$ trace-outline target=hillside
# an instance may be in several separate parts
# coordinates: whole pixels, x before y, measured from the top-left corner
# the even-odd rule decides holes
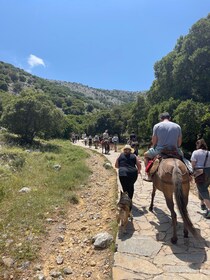
[[[63,85],[67,87],[72,91],[80,93],[82,93],[86,96],[95,100],[97,100],[103,103],[116,104],[118,105],[129,102],[132,102],[136,100],[137,95],[146,93],[143,90],[142,92],[138,91],[134,92],[135,91],[114,90],[110,90],[100,89],[93,88],[86,85],[83,85],[79,83],[66,82],[62,81],[53,81],[57,84]]]
[[[18,94],[24,89],[33,89],[37,91],[41,91],[48,94],[57,107],[61,107],[66,114],[72,113],[72,109],[73,108],[69,109],[70,106],[76,107],[80,107],[79,110],[76,110],[76,114],[82,114],[84,110],[82,107],[90,105],[97,109],[108,108],[114,105],[120,105],[126,103],[135,101],[138,94],[141,94],[141,92],[134,92],[118,90],[109,90],[97,89],[87,86],[80,84],[63,81],[49,80],[38,77],[31,74],[10,64],[0,62],[0,90],[5,92],[9,92],[14,94]]]

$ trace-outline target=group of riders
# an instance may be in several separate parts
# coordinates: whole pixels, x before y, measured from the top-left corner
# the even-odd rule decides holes
[[[103,134],[101,135],[96,134],[93,138],[92,135],[88,135],[88,137],[85,133],[82,135],[82,139],[85,145],[91,147],[94,145],[95,147],[95,149],[98,149],[101,145],[102,149],[102,153],[108,154],[109,153],[112,146],[113,146],[115,152],[117,152],[117,146],[119,142],[119,138],[117,134],[114,134],[114,136],[109,135],[108,130],[105,130]]]
[[[167,111],[159,115],[159,122],[153,126],[153,130],[151,146],[144,154],[145,172],[144,181],[153,181],[153,187],[152,198],[150,208],[152,212],[153,206],[153,202],[156,188],[163,191],[166,201],[168,207],[171,211],[174,229],[174,235],[172,238],[172,243],[176,243],[177,239],[176,232],[176,215],[174,211],[173,194],[173,189],[175,189],[175,195],[179,209],[182,214],[185,225],[186,236],[188,233],[187,229],[188,227],[194,236],[195,232],[190,221],[187,225],[186,219],[188,196],[190,186],[189,183],[193,174],[198,189],[199,197],[201,201],[201,209],[206,211],[205,218],[210,219],[210,196],[208,188],[210,184],[210,153],[204,139],[199,139],[196,143],[196,149],[192,154],[190,161],[185,158],[181,149],[182,139],[182,131],[180,126],[176,123],[171,121],[171,117]],[[131,202],[134,191],[134,184],[138,176],[141,172],[141,166],[138,154],[138,150],[139,146],[136,135],[133,131],[129,136],[127,142],[120,155],[116,160],[115,167],[119,169],[119,177],[123,191],[128,193]],[[85,145],[89,145],[90,147],[94,144],[97,149],[100,143],[102,149],[108,154],[110,150],[110,145],[113,145],[116,152],[119,141],[117,134],[111,137],[106,129],[103,134],[94,136],[83,134],[82,137]],[[195,175],[196,170],[205,176],[198,175],[198,179]],[[167,176],[171,176],[170,181]],[[182,186],[184,190],[180,191]]]
[[[94,145],[97,150],[100,146],[102,149],[102,153],[109,154],[111,148],[112,149],[116,152],[117,152],[117,147],[119,143],[119,138],[117,134],[111,135],[110,136],[108,130],[105,130],[103,134],[99,135],[97,134],[94,136],[84,133],[80,136],[85,146],[87,146],[91,147]],[[127,140],[127,144],[131,145],[134,150],[134,154],[138,155],[138,151],[139,145],[136,134],[132,132]],[[70,137],[71,141],[75,144],[80,138],[78,134],[72,133]]]

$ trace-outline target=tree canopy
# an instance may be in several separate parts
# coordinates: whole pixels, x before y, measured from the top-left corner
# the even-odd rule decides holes
[[[35,136],[39,136],[43,138],[49,138],[53,136],[59,136],[63,128],[64,121],[64,117],[63,113],[54,106],[44,95],[38,94],[33,94],[35,93],[30,91],[28,92],[23,92],[20,96],[14,97],[10,103],[6,106],[3,112],[1,122],[8,130],[21,136],[24,141],[31,143]]]

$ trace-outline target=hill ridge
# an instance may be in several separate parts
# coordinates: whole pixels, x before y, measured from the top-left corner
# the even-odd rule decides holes
[[[58,96],[60,92],[61,92],[67,96],[75,97],[80,99],[83,98],[86,103],[101,105],[98,107],[106,108],[115,105],[120,105],[129,102],[134,102],[139,94],[144,94],[146,91],[131,91],[112,89],[114,90],[102,89],[98,89],[90,86],[75,82],[71,82],[58,80],[42,78],[34,75],[24,70],[14,66],[11,64],[0,61],[0,90],[10,92],[16,94],[20,93],[23,89],[30,88],[37,90],[40,90],[44,92],[48,92],[50,88],[54,87],[53,93],[57,92]]]

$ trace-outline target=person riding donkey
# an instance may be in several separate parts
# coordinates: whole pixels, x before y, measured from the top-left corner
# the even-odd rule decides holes
[[[103,148],[105,149],[105,153],[109,153],[110,146],[109,145],[109,135],[108,130],[105,130],[105,131],[102,136],[102,143],[101,141],[102,147],[102,154],[103,152]]]
[[[95,149],[98,149],[99,141],[100,143],[99,136],[96,134],[94,137],[94,141]]]
[[[152,142],[153,147],[152,147],[147,151],[144,154],[144,159],[146,171],[147,171],[147,167],[149,162],[149,160],[153,159],[158,155],[166,152],[175,155],[181,159],[183,158],[183,153],[180,148],[180,147],[182,143],[182,134],[181,127],[176,123],[171,121],[171,118],[168,112],[165,112],[160,114],[160,122],[154,125],[153,129]],[[151,177],[150,175],[146,175],[143,179],[146,181],[151,181]]]
[[[137,141],[137,138],[135,133],[133,132],[135,131],[132,131],[129,138],[130,141],[133,142]]]
[[[134,153],[137,157],[138,155],[138,151],[139,145],[136,134],[135,135],[134,131],[132,131],[129,137],[129,139],[127,143],[134,149]]]
[[[105,130],[104,134],[103,132],[103,140],[108,140],[109,138],[108,130]]]

